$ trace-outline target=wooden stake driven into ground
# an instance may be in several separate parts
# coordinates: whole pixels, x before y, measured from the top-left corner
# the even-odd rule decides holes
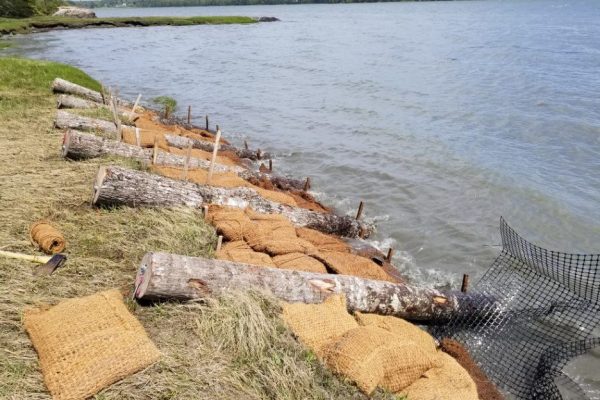
[[[210,164],[208,172],[206,184],[210,185],[214,169],[214,165],[216,161],[221,136],[221,132],[217,125],[217,133],[215,138],[215,142],[213,150]]]
[[[134,297],[144,300],[195,300],[225,292],[240,290],[256,290],[267,291],[279,299],[290,302],[320,303],[326,298],[335,294],[345,294],[349,311],[356,311],[401,317],[410,320],[425,323],[443,322],[458,314],[472,315],[479,310],[495,306],[493,300],[482,295],[464,293],[453,291],[444,291],[402,284],[370,280],[351,276],[313,273],[255,266],[227,261],[184,256],[165,253],[147,253],[142,259],[136,279],[139,284]]]
[[[130,114],[130,118],[132,119],[135,114],[135,111],[138,105],[140,100],[141,100],[142,95],[140,94],[139,93],[132,108]]]
[[[92,203],[98,205],[126,205],[135,207],[146,206],[163,207],[186,206],[199,208],[206,204],[211,204],[241,208],[249,207],[255,211],[267,214],[282,214],[297,226],[304,226],[326,233],[349,237],[368,237],[374,230],[374,226],[347,216],[340,216],[330,213],[322,213],[278,203],[262,198],[256,190],[244,187],[234,188],[224,188],[202,185],[171,179],[154,174],[115,166],[102,166],[99,170]]]

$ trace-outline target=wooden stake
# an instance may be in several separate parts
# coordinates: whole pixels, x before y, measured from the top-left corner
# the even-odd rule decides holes
[[[192,105],[188,106],[187,123],[189,126],[191,123],[191,106]]]
[[[135,102],[129,115],[130,119],[133,119],[135,112],[136,109],[142,96],[141,94],[138,94],[137,98]]]
[[[155,135],[154,142],[152,158],[152,164],[155,165],[156,163],[157,158],[158,154],[158,139]]]
[[[393,248],[389,248],[386,258],[387,263],[388,262],[391,262],[393,256],[395,251]]]
[[[469,276],[468,274],[464,274],[463,276],[461,288],[461,292],[466,293],[468,289],[469,283]]]
[[[219,144],[221,133],[220,129],[217,129],[216,137],[214,147],[210,164],[207,179],[207,185],[210,185],[216,160]]]
[[[260,148],[258,149],[257,150],[257,159],[260,160],[262,156],[262,152]]]
[[[307,177],[305,182],[303,190],[306,192],[307,191],[311,188],[311,182],[310,177]]]
[[[191,141],[189,145],[188,145],[184,166],[183,180],[187,181],[188,179],[188,173],[190,160],[191,156],[192,149],[192,145]]]
[[[273,164],[272,159],[269,159],[269,172],[272,172],[273,170]]]
[[[141,145],[140,130],[137,126],[135,129],[136,144],[139,148]]]
[[[216,250],[217,252],[221,250],[222,243],[223,239],[223,236],[221,235],[219,235],[217,239],[217,243]]]
[[[202,206],[203,217],[206,219],[208,216],[208,211],[209,207],[207,205],[203,205],[205,206]]]
[[[114,95],[111,95],[111,102],[110,107],[112,111],[113,116],[113,120],[116,127],[116,133],[117,139],[120,143],[122,140],[122,131],[121,122],[118,113],[117,100],[118,94],[118,90],[115,90],[115,91]]]
[[[244,147],[247,151],[249,148],[248,144],[246,140],[244,140]]]
[[[362,200],[359,205],[358,212],[357,210],[356,220],[360,219],[361,218],[364,206],[364,202]]]
[[[205,130],[208,131],[209,129],[209,118],[207,114],[205,117]]]

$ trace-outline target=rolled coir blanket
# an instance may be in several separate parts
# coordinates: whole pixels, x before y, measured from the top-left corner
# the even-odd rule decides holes
[[[46,221],[38,221],[31,226],[30,231],[30,237],[33,243],[37,244],[46,254],[54,254],[59,253],[65,249],[66,245],[65,239],[61,232],[55,228]]]

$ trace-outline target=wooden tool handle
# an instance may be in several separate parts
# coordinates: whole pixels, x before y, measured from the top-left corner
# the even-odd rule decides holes
[[[0,256],[4,256],[10,258],[19,259],[33,262],[41,264],[47,263],[51,258],[51,256],[26,255],[26,254],[17,253],[5,251],[0,250]]]

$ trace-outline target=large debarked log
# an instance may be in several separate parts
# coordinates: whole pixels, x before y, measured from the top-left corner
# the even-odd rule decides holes
[[[256,290],[267,291],[279,299],[290,302],[320,303],[326,298],[335,294],[345,294],[349,311],[356,311],[401,317],[412,321],[426,323],[440,323],[458,315],[471,315],[479,310],[484,310],[494,306],[493,299],[477,294],[438,290],[402,284],[370,280],[357,277],[342,275],[322,274],[262,267],[221,260],[190,257],[165,253],[148,253],[143,257],[136,279],[135,298],[142,300],[196,300],[212,295],[234,290]]]
[[[65,80],[60,78],[57,78],[53,81],[52,88],[55,93],[59,93],[75,95],[98,103],[105,104],[107,103],[102,93],[95,91],[74,83]],[[117,99],[118,105],[126,107],[132,107],[132,103],[129,102],[122,99]]]
[[[74,130],[69,130],[64,135],[62,156],[76,160],[87,159],[110,155],[132,158],[146,164],[150,163],[152,159],[152,150],[142,148],[113,140]],[[276,187],[282,190],[294,190],[301,181],[290,178],[267,174],[242,168],[237,166],[228,166],[220,164],[215,164],[214,171],[219,172],[233,172],[242,178],[252,182],[270,182]],[[175,154],[157,151],[156,165],[184,166],[186,157]],[[210,162],[200,159],[190,157],[189,168],[208,168]]]
[[[53,81],[52,88],[55,93],[60,93],[71,94],[76,95],[95,102],[103,104],[104,103],[104,99],[101,93],[84,87],[74,83],[65,80],[60,78],[57,78]]]
[[[104,109],[109,110],[108,106],[92,101],[70,95],[60,94],[57,99],[57,109]],[[133,114],[129,111],[125,111],[121,109],[119,112],[121,116],[126,118],[129,120],[134,121],[138,119],[140,115]]]
[[[168,178],[145,172],[133,170],[115,166],[102,166],[99,170],[94,187],[94,193],[92,204],[101,205],[156,206],[170,207],[183,205],[193,207],[200,207],[204,204],[211,204],[241,208],[249,207],[258,212],[270,214],[282,214],[297,226],[308,227],[326,233],[349,237],[368,237],[374,230],[373,226],[348,216],[340,216],[330,213],[322,213],[269,201],[260,196],[256,190],[244,187],[234,188],[222,188],[197,184]]]
[[[94,158],[111,155],[135,159],[146,165],[152,163],[153,153],[153,149],[146,149],[114,140],[101,137],[73,130],[69,130],[65,134],[63,141],[62,152],[63,157],[78,160]],[[187,157],[158,150],[157,150],[156,165],[180,166],[184,166]],[[234,166],[227,166],[219,164],[214,164],[214,170],[218,172],[232,172],[240,174],[245,171],[243,168]],[[201,168],[208,169],[210,162],[196,158],[190,157],[188,167],[191,168]]]
[[[75,129],[85,131],[100,131],[116,135],[117,133],[115,122],[81,116],[61,110],[57,110],[57,113],[55,121],[55,127],[59,129]],[[122,129],[135,130],[135,127],[127,125],[122,125]]]
[[[190,144],[194,148],[200,149],[205,151],[212,152],[214,148],[214,143],[181,136],[165,134],[165,139],[170,146],[186,149]],[[234,146],[227,144],[221,144],[218,150],[232,152],[240,158],[247,158],[253,160],[270,159],[271,155],[267,153],[263,153],[259,150],[255,151],[247,149],[240,149]]]

